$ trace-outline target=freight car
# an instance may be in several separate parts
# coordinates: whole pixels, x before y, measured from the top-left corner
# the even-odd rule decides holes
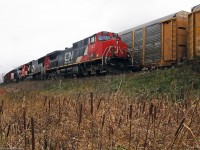
[[[13,70],[5,75],[4,80],[5,83],[10,82],[15,80],[19,80],[29,78],[43,79],[48,78],[59,76],[76,75],[88,75],[99,74],[107,72],[111,72],[116,69],[120,71],[125,70],[128,66],[129,63],[128,58],[128,46],[123,42],[118,34],[109,32],[102,31],[80,41],[73,43],[73,46],[70,48],[65,48],[65,50],[61,50],[55,51],[44,56],[36,60],[34,60]]]
[[[188,55],[187,53],[188,60],[195,59],[193,58],[200,57],[200,5],[198,5],[192,8],[192,12],[189,14],[188,21],[188,25],[189,23],[188,28]]]
[[[186,59],[187,53],[187,39],[188,17],[188,12],[182,11],[170,15],[150,22],[130,29],[120,33],[122,40],[127,44],[129,48],[129,52],[131,53],[131,60],[133,69],[139,69],[145,67],[149,67],[170,66],[175,63],[179,60]]]

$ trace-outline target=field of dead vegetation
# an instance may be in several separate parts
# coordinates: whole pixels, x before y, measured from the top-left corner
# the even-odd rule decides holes
[[[200,149],[200,98],[198,73],[194,72],[191,76],[186,76],[191,70],[186,71],[169,69],[170,70],[157,71],[116,76],[96,77],[92,77],[76,79],[60,79],[49,81],[28,81],[2,86],[0,91],[0,148],[7,148],[40,149],[87,150],[100,150],[109,149],[113,150],[144,149]]]

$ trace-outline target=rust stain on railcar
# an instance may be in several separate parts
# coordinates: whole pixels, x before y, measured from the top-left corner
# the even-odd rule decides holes
[[[200,27],[195,30],[197,30],[197,34],[199,37],[200,33]]]
[[[194,56],[194,52],[195,54],[194,49],[194,35],[193,31],[194,21],[193,22],[194,18],[194,15],[193,14],[189,14],[188,19],[188,28],[187,43],[188,48],[187,55],[187,59],[189,59],[189,60],[193,58]]]
[[[200,55],[200,11],[198,12],[197,12],[195,17],[196,29],[196,36],[195,34],[196,38],[196,42],[195,40],[196,46],[196,50],[198,54],[199,57]]]
[[[197,28],[196,41],[196,48],[199,53],[200,53],[200,27],[198,28]]]
[[[199,12],[195,12],[195,26],[197,30],[195,34],[195,47],[197,56],[200,56],[200,10]]]

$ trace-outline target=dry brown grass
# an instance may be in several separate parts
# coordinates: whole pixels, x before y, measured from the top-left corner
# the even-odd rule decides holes
[[[63,92],[58,94],[47,92],[40,93],[32,90],[16,90],[10,88],[5,95],[0,97],[1,112],[0,115],[1,122],[0,123],[0,147],[15,147],[29,149],[81,149],[85,150],[90,149],[137,149],[200,149],[200,114],[199,99],[188,99],[182,102],[174,102],[163,99],[144,99],[131,97],[127,97],[123,92],[119,91],[110,94],[102,93],[102,94],[90,92],[83,94],[71,94]]]

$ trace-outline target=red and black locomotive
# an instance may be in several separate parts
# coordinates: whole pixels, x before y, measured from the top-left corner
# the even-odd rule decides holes
[[[128,60],[128,47],[121,39],[119,35],[115,33],[107,32],[103,31],[95,34],[89,37],[72,44],[74,45],[70,48],[65,48],[65,50],[61,50],[55,51],[44,56],[36,60],[34,60],[15,69],[6,74],[4,78],[4,83],[10,82],[15,80],[19,80],[27,78],[38,78],[36,79],[55,77],[55,76],[80,75],[86,75],[99,74],[112,71],[113,70],[125,70],[128,66],[129,61]]]

